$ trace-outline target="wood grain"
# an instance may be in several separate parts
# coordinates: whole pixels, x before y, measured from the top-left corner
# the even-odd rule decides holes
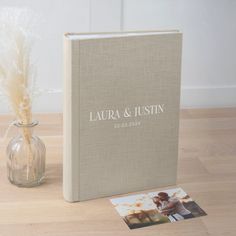
[[[28,189],[19,188],[10,184],[6,177],[6,164],[5,150],[7,141],[0,144],[0,236],[29,236],[89,236],[93,235],[102,236],[114,236],[137,235],[152,236],[156,235],[167,236],[175,235],[188,236],[200,236],[219,235],[236,236],[236,230],[236,113],[236,108],[227,108],[223,109],[211,109],[185,110],[181,111],[180,132],[178,176],[178,186],[182,187],[209,215],[203,217],[170,224],[159,225],[133,230],[129,230],[117,213],[107,198],[98,199],[74,204],[65,202],[62,197],[62,114],[38,114],[34,117],[39,120],[41,124],[35,131],[43,140],[47,147],[47,178],[45,183],[39,187]],[[0,131],[2,136],[12,117],[3,114],[0,118]],[[11,138],[16,132],[15,127],[8,133]]]

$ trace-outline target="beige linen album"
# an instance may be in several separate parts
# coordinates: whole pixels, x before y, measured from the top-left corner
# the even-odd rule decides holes
[[[99,33],[93,34],[65,34],[64,39],[64,54],[65,64],[64,87],[64,153],[63,176],[63,189],[65,200],[72,202],[136,191],[175,184],[177,168],[180,88],[182,34],[176,30],[168,31]]]

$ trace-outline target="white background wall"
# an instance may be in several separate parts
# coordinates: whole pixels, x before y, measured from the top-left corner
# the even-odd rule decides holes
[[[36,112],[62,112],[62,78],[63,67],[62,48],[62,36],[64,32],[106,31],[123,30],[162,29],[169,29],[178,28],[184,33],[183,48],[182,73],[182,86],[181,107],[221,107],[236,106],[236,0],[0,0],[0,7],[28,7],[32,9],[42,16],[42,22],[40,22],[38,32],[42,39],[36,45],[35,52],[38,69],[37,83],[39,88],[44,90],[43,94],[35,99],[34,108]],[[5,102],[1,100],[0,113],[8,111]]]

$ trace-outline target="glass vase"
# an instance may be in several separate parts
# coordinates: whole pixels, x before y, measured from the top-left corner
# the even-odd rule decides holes
[[[34,135],[33,136],[33,131],[34,127],[38,125],[38,121],[35,121],[30,124],[24,124],[17,122],[13,123],[18,129],[19,134],[10,141],[7,147],[7,168],[8,178],[11,183],[20,187],[33,187],[39,185],[43,182],[45,175],[45,161],[46,149],[44,144],[40,138]]]

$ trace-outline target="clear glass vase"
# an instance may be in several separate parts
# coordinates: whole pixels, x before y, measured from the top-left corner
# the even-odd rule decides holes
[[[45,159],[46,151],[45,146],[41,139],[33,134],[33,130],[36,125],[38,125],[37,121],[30,124],[23,124],[16,121],[14,125],[18,128],[19,134],[10,141],[7,147],[7,166],[8,178],[11,183],[20,187],[33,187],[39,185],[43,182],[45,175]]]

